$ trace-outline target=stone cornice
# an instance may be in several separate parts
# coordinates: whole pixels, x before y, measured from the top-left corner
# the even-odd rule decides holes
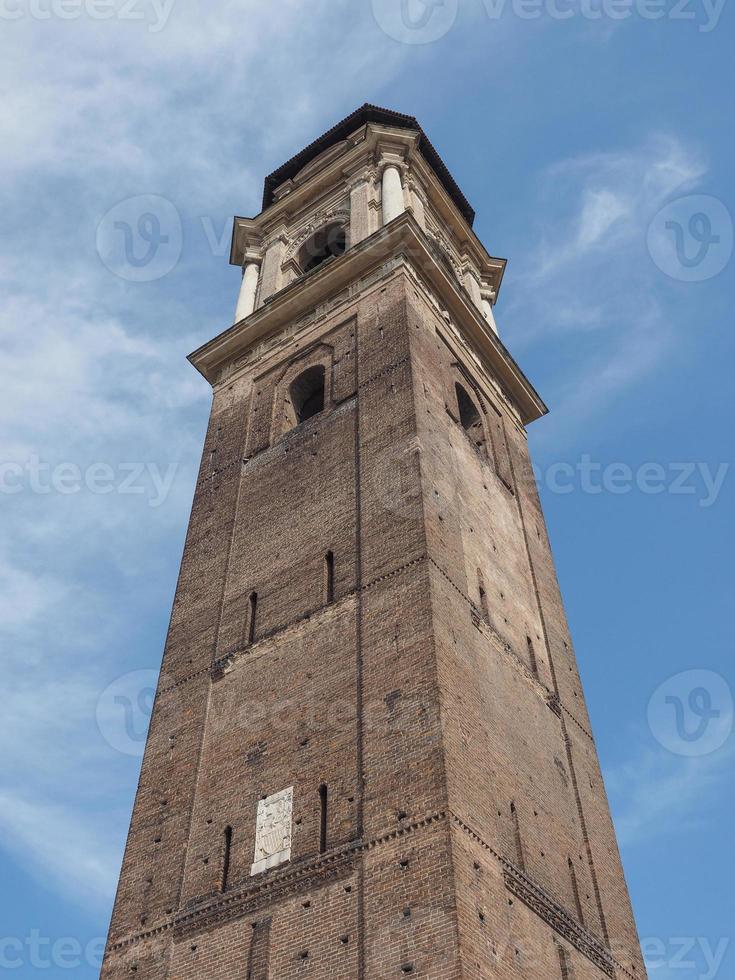
[[[364,139],[368,124],[381,125],[394,131],[409,130],[416,134],[424,155],[451,196],[459,210],[471,225],[474,219],[474,211],[415,117],[378,106],[366,103],[327,131],[268,176],[264,183],[263,209],[267,209],[276,197],[280,196],[284,188],[294,184],[305,174],[313,171],[315,163],[331,159],[330,148]]]
[[[447,819],[447,811],[435,811],[406,822],[369,840],[355,840],[315,858],[287,865],[255,880],[250,880],[242,886],[224,894],[212,895],[193,900],[188,907],[159,922],[147,930],[117,937],[108,944],[108,952],[116,952],[171,930],[176,940],[241,917],[293,893],[316,887],[349,875],[354,869],[356,860],[362,854],[404,837],[412,835]]]
[[[350,182],[352,175],[362,168],[374,167],[380,172],[382,162],[399,163],[424,189],[430,204],[461,253],[469,256],[481,274],[498,293],[507,261],[490,255],[459,210],[441,179],[421,151],[420,130],[400,129],[371,121],[340,144],[340,151],[324,156],[323,165],[305,169],[302,180],[299,174],[285,186],[274,202],[254,218],[235,217],[231,242],[230,263],[241,266],[248,248],[259,247],[265,235],[280,222],[289,222],[293,216],[312,204],[314,200]]]
[[[580,924],[553,898],[536,882],[492,847],[455,811],[449,809],[449,816],[452,823],[495,857],[501,866],[505,887],[536,914],[605,973],[608,977],[615,978],[615,966],[630,975],[615,959],[611,950],[596,936]]]
[[[355,840],[316,858],[288,865],[256,880],[250,880],[226,893],[200,897],[181,910],[144,931],[117,937],[108,944],[107,953],[119,952],[167,932],[172,932],[174,940],[181,940],[250,914],[301,891],[314,889],[351,875],[361,855],[401,838],[410,837],[434,825],[449,822],[473,839],[499,862],[506,888],[609,977],[614,978],[616,966],[629,977],[629,972],[617,962],[611,950],[593,934],[579,923],[535,881],[487,843],[461,816],[451,809],[431,812],[408,820],[402,825],[368,840]]]
[[[551,926],[555,931],[575,947],[609,977],[614,978],[615,974],[614,962],[610,950],[591,933],[577,922],[537,884],[518,868],[503,859],[504,872],[503,872],[506,888],[519,898],[528,907]]]
[[[418,269],[450,317],[469,342],[490,375],[496,377],[511,397],[525,425],[547,413],[546,406],[498,337],[494,334],[468,294],[434,258],[427,237],[410,212],[406,212],[340,256],[295,281],[272,297],[252,314],[202,346],[189,356],[189,360],[212,385],[216,385],[224,369],[250,347],[267,336],[275,334],[289,324],[392,259],[399,257],[409,266]]]

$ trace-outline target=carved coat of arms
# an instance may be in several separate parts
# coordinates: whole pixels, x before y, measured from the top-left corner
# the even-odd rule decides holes
[[[255,849],[251,874],[256,874],[290,859],[292,830],[293,786],[258,802]]]

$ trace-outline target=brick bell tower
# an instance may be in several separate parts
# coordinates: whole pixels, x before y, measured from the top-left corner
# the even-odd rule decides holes
[[[490,256],[472,230],[473,211],[415,118],[365,105],[266,178],[262,213],[235,221],[230,261],[244,270],[235,323],[189,357],[213,387],[214,400],[111,928],[102,978],[165,980],[356,980],[528,978],[559,980],[646,976],[528,452],[525,427],[547,409],[498,337],[493,311],[506,261]]]

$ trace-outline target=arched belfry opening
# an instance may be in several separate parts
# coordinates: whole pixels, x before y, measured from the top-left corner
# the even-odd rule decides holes
[[[481,415],[474,401],[461,384],[456,383],[455,387],[460,424],[474,445],[483,452],[485,448],[485,435]]]
[[[288,421],[294,426],[306,421],[318,414],[324,409],[325,401],[325,369],[323,365],[314,365],[304,371],[295,378],[289,386],[287,410]]]
[[[346,249],[346,234],[344,226],[338,223],[332,223],[318,230],[302,247],[298,254],[297,262],[302,274],[312,271],[328,259],[342,255]]]

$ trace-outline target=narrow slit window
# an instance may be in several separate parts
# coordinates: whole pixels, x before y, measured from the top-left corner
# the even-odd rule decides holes
[[[327,849],[328,808],[328,792],[326,784],[322,784],[319,789],[320,809],[320,843],[319,847],[320,853],[325,853]]]
[[[325,600],[327,604],[332,603],[334,599],[334,555],[332,551],[328,551],[325,556],[324,563],[325,585]]]
[[[252,644],[255,640],[256,636],[257,614],[258,595],[257,592],[251,592],[249,599],[249,610],[248,629],[247,633],[248,639],[248,643]]]
[[[572,980],[572,976],[567,951],[562,946],[557,943],[556,946],[559,960],[561,980]]]
[[[486,624],[490,624],[489,608],[487,594],[485,588],[484,578],[480,569],[477,570],[478,588],[478,593],[481,613],[483,619]]]
[[[514,802],[511,802],[510,808],[513,825],[514,840],[518,864],[521,870],[525,870],[525,863],[518,814]]]
[[[576,909],[578,919],[583,926],[584,924],[584,917],[578,885],[574,866],[571,858],[568,858],[568,865]]]
[[[226,826],[224,833],[224,849],[222,870],[220,886],[220,890],[223,892],[227,889],[230,871],[232,839],[232,827]]]
[[[538,678],[538,666],[533,643],[530,636],[527,636],[527,644],[529,660],[532,671],[535,677]]]

